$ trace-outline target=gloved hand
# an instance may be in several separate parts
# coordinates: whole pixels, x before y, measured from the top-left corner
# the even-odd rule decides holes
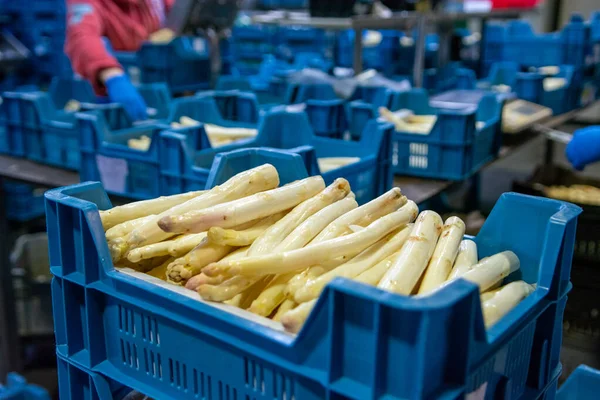
[[[128,114],[134,121],[143,120],[148,119],[146,102],[144,100],[125,74],[124,74],[111,77],[104,82],[107,89],[109,99],[112,102],[120,103],[124,108]]]
[[[575,131],[572,139],[566,147],[566,157],[576,170],[581,170],[586,166],[597,161],[600,161],[600,126],[591,126]]]

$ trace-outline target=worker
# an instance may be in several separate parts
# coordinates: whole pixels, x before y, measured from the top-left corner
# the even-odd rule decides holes
[[[573,137],[566,147],[566,157],[576,170],[581,170],[583,169],[589,164],[600,161],[600,126],[590,126],[578,130],[574,132]]]
[[[115,51],[137,51],[150,34],[160,29],[165,21],[166,15],[175,0],[67,0],[68,9],[65,51],[71,62],[73,70],[91,83],[97,95],[107,97],[110,102],[120,103],[133,120],[142,120],[147,118],[146,104],[116,59],[105,47],[103,37],[107,38]]]

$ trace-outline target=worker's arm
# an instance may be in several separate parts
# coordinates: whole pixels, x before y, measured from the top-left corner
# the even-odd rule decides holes
[[[600,126],[591,126],[575,131],[572,139],[567,146],[566,151],[566,155],[569,161],[576,169],[581,170],[589,164],[600,161]]]
[[[145,102],[131,83],[118,62],[108,51],[105,46],[102,38],[104,31],[100,0],[68,0],[67,33],[65,51],[71,61],[74,71],[81,75],[92,83],[97,94],[102,95],[108,95],[110,101],[122,104],[125,109],[132,119],[139,120],[147,118]]]

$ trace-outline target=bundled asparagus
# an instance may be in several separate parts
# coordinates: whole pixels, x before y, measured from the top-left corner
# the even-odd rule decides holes
[[[500,287],[504,278],[519,268],[519,260],[514,253],[507,251],[478,260],[475,242],[463,239],[465,225],[459,218],[451,217],[443,224],[439,215],[431,211],[422,212],[396,188],[359,208],[347,180],[338,179],[326,188],[322,177],[309,178],[280,187],[277,171],[267,164],[237,175],[211,190],[161,198],[114,208],[101,214],[109,249],[117,267],[130,268],[197,292],[205,300],[222,302],[280,322],[286,330],[296,333],[300,330],[327,284],[338,276],[404,295],[428,295],[460,277],[479,285],[486,326],[490,327],[535,289],[521,280]]]

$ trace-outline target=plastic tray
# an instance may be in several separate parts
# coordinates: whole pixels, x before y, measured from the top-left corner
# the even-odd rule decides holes
[[[5,206],[7,218],[14,221],[27,221],[44,216],[44,203],[43,190],[37,189],[33,186],[28,184],[10,181],[3,182],[3,191],[5,198]]]
[[[393,180],[391,165],[390,125],[371,121],[365,124],[361,141],[348,141],[316,136],[305,113],[290,111],[280,107],[267,112],[258,127],[258,134],[256,138],[243,140],[217,148],[211,148],[205,133],[203,127],[189,128],[178,131],[164,132],[161,136],[160,152],[162,171],[161,189],[166,195],[203,188],[206,184],[214,157],[218,153],[249,147],[265,147],[285,150],[302,156],[309,175],[322,175],[328,184],[338,177],[345,177],[350,183],[359,203],[363,203],[372,199],[390,188]],[[321,174],[316,160],[320,157],[359,157],[360,161],[332,171]],[[195,109],[202,110],[203,116],[196,115],[201,122],[232,126],[231,122],[220,119],[216,104],[212,99],[204,99],[204,105]]]
[[[166,44],[144,43],[136,55],[139,63],[141,76],[141,83],[167,83],[172,93],[192,92],[208,88],[210,83],[211,75],[211,70],[207,44],[202,38],[194,37],[179,37]]]
[[[571,65],[575,67],[581,67],[585,66],[586,50],[586,26],[581,15],[574,14],[562,30],[554,33],[538,34],[534,33],[529,22],[524,20],[512,21],[505,24],[497,23],[491,23],[486,26],[486,32],[484,36],[484,61],[488,69],[492,62],[505,61],[511,61],[517,63],[522,67],[536,67],[552,65]]]
[[[339,278],[326,288],[302,331],[295,337],[246,318],[244,313],[232,313],[219,306],[198,301],[195,293],[170,285],[156,285],[113,269],[97,209],[111,208],[108,197],[99,183],[84,183],[46,193],[51,270],[55,277],[52,284],[57,353],[72,365],[89,370],[113,383],[121,383],[157,399],[232,398],[322,399],[409,398],[458,398],[485,386],[486,398],[534,399],[552,382],[559,360],[562,326],[562,314],[570,286],[569,278],[578,207],[561,202],[507,193],[499,200],[476,238],[481,258],[508,248],[521,257],[521,271],[512,278],[537,283],[537,290],[488,331],[484,329],[477,286],[460,279],[425,300],[398,296]]]
[[[600,389],[600,371],[594,369],[584,365],[581,365],[573,372],[557,392],[556,400],[582,400],[596,398]]]
[[[393,168],[395,174],[418,176],[440,179],[463,180],[479,170],[484,165],[496,156],[499,149],[500,122],[502,105],[492,93],[482,96],[478,106],[462,107],[456,109],[436,108],[430,106],[427,93],[421,89],[414,89],[410,91],[398,94],[392,102],[392,110],[410,109],[417,115],[437,115],[437,120],[430,133],[425,135],[398,131],[393,132]],[[476,120],[486,123],[481,127],[476,128]]]
[[[25,378],[16,373],[12,372],[7,375],[5,385],[0,384],[0,400],[50,400],[51,398],[47,391],[42,387],[32,384],[28,384]]]
[[[399,37],[403,35],[393,30],[381,30],[377,31],[382,37],[380,42],[376,45],[372,46],[368,46],[363,42],[363,67],[367,69],[376,69],[387,75],[392,75],[396,72],[396,68],[400,55],[400,46]],[[337,38],[336,57],[336,65],[349,68],[353,67],[354,30],[347,30],[339,33]],[[369,33],[365,30],[363,37]]]
[[[574,254],[574,259],[578,262],[585,264],[596,263],[600,262],[600,232],[598,228],[600,225],[600,206],[578,204],[583,210],[582,216],[579,219]],[[536,184],[547,185],[563,185],[568,186],[576,184],[591,185],[591,186],[600,187],[600,181],[584,177],[578,176],[570,170],[557,166],[540,166],[526,182],[513,182],[513,190],[523,193],[540,196],[544,196],[544,193],[536,187]]]

